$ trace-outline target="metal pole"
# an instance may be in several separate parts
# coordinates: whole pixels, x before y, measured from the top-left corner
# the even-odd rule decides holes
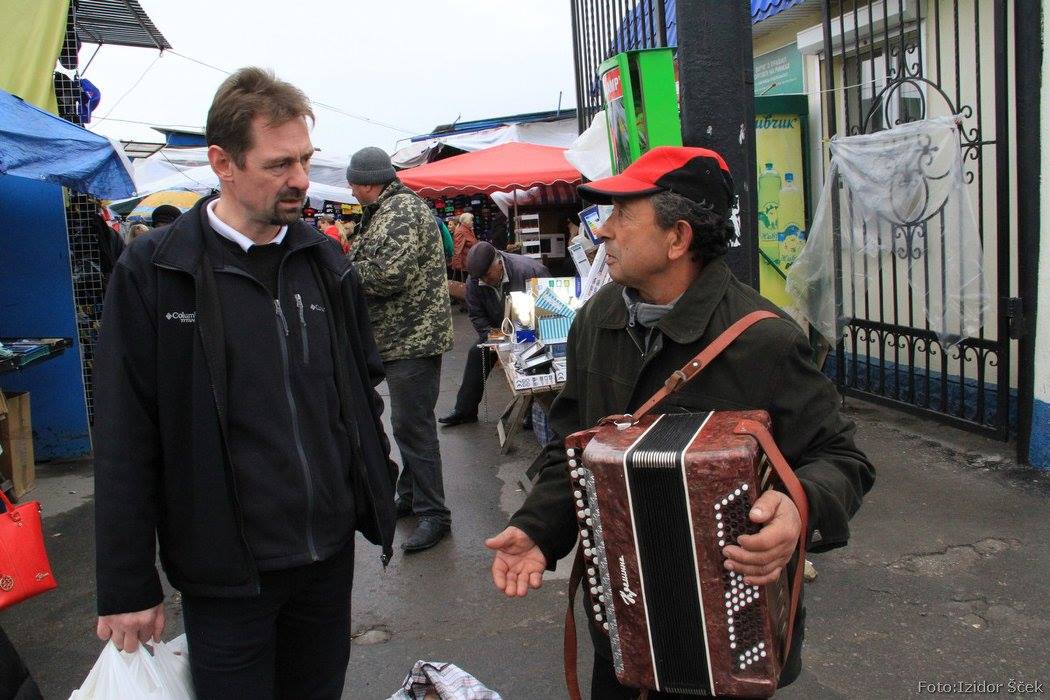
[[[837,131],[837,110],[838,106],[835,88],[834,49],[831,29],[832,15],[831,0],[824,0],[822,11],[822,19],[825,49],[823,59],[825,66],[826,79],[823,109],[828,127],[827,135],[829,139],[835,136]],[[841,241],[839,237],[840,215],[840,203],[838,189],[832,190],[833,256],[835,307],[836,324],[843,307],[842,267]],[[836,375],[836,382],[841,391],[846,382],[844,338],[840,335],[835,339]],[[845,105],[845,91],[842,98]]]
[[[1043,87],[1041,81],[1043,54],[1041,31],[1042,4],[1016,1],[1014,5],[1014,13],[1016,69],[1015,73],[1017,160],[1018,289],[1020,296],[1020,318],[1017,322],[1019,332],[1017,457],[1020,463],[1028,463],[1033,415],[1035,348],[1038,279],[1037,267],[1040,256],[1040,204],[1039,189],[1041,162],[1040,107]],[[1009,352],[1009,342],[1003,339],[1004,354]],[[1008,249],[999,248],[999,256],[1008,255]]]
[[[577,123],[578,133],[582,134],[586,127],[586,120],[585,116],[586,108],[583,89],[584,81],[583,74],[580,35],[581,29],[577,7],[578,0],[570,0],[572,37],[573,48],[575,87],[577,107]]]
[[[654,4],[654,10],[653,19],[656,24],[656,31],[659,42],[656,46],[663,47],[667,47],[667,30],[665,16],[665,8],[664,4],[665,0],[651,0]]]
[[[731,248],[726,258],[730,268],[741,281],[754,287],[758,286],[756,168],[754,116],[754,88],[750,1],[736,0],[732,2],[676,2],[681,99],[682,136],[684,145],[711,148],[721,154],[729,166],[735,182],[740,205],[740,245]]]
[[[1009,88],[1006,51],[1008,43],[1007,23],[1008,19],[1005,0],[995,0],[994,38],[996,49],[995,83],[996,87],[995,113],[996,145],[996,170],[1004,175],[996,179],[997,259],[998,326],[997,336],[1004,349],[1000,357],[997,372],[997,393],[999,438],[1005,441],[1009,437],[1010,369],[1010,319],[1008,313],[1009,307],[1011,266],[1009,253],[1011,249],[1010,208],[1010,184],[1008,174],[1010,166],[1009,122],[1008,112]],[[978,422],[985,423],[984,416],[978,416]],[[1029,251],[1019,250],[1021,256],[1027,255]]]

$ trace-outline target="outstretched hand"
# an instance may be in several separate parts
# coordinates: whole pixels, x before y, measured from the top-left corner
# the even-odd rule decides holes
[[[543,573],[546,568],[546,558],[539,548],[525,532],[512,525],[497,535],[484,541],[486,546],[496,552],[492,566],[493,583],[509,597],[524,597],[530,588],[535,589],[541,588]]]
[[[753,585],[765,585],[775,582],[796,550],[801,530],[801,517],[792,499],[780,491],[768,490],[756,500],[749,513],[752,522],[765,525],[755,535],[743,535],[738,538],[738,545],[731,544],[724,547],[723,553],[726,557],[725,568],[744,575],[746,583]]]

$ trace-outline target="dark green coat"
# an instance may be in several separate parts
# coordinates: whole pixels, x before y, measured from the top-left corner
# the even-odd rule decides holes
[[[774,310],[784,318],[761,321],[746,332],[699,375],[668,398],[655,412],[763,409],[771,414],[774,438],[806,490],[810,511],[810,551],[820,552],[847,544],[849,533],[848,522],[874,481],[874,468],[854,442],[855,425],[839,413],[840,398],[833,384],[813,365],[809,344],[801,329],[780,310],[732,275],[722,258],[709,263],[672,309],[657,325],[661,332],[646,355],[641,334],[627,327],[628,316],[620,285],[608,283],[579,311],[568,335],[567,384],[552,405],[549,424],[559,437],[594,426],[602,417],[633,411],[658,390],[665,380],[740,317],[759,309]],[[546,448],[546,461],[533,491],[511,521],[535,541],[547,558],[548,568],[571,551],[578,536],[562,441],[556,440]]]

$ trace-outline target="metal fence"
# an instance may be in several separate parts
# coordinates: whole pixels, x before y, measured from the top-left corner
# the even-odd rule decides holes
[[[624,50],[663,47],[668,46],[670,32],[673,43],[674,23],[674,0],[571,0],[571,11],[578,126],[580,132],[586,129],[596,112],[602,108],[602,99],[597,69],[604,60]]]
[[[892,226],[893,252],[879,257],[863,275],[842,275],[841,301],[852,317],[832,357],[831,372],[842,391],[1006,439],[1011,423],[1011,341],[1017,301],[1011,296],[1012,251],[1008,82],[1008,0],[866,0],[824,0],[822,64],[826,135],[870,133],[929,116],[959,115],[964,174],[974,203],[982,243],[985,276],[997,306],[985,318],[979,333],[949,348],[941,345],[925,317],[921,299],[909,282],[913,273],[936,285],[944,270],[931,261],[930,240],[937,240],[944,218],[937,210]],[[848,203],[843,203],[844,218],[849,219]]]
[[[98,237],[93,225],[98,209],[98,202],[86,195],[65,190],[66,204],[65,210],[77,328],[87,409],[89,422],[93,422],[93,370],[94,352],[101,321],[103,298],[103,275],[101,267]],[[60,54],[59,63],[64,70],[56,71],[55,85],[60,117],[78,125],[82,124],[81,113],[82,92],[79,79],[76,33],[76,3],[70,3],[67,37]]]

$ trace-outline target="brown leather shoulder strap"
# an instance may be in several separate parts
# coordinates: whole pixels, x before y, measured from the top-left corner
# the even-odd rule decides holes
[[[780,317],[771,311],[760,310],[751,313],[736,321],[684,366],[670,375],[661,389],[657,392],[632,414],[604,417],[600,424],[612,422],[619,423],[624,422],[635,423],[673,392],[692,379],[716,358],[745,331],[757,322],[767,319]]]
[[[570,700],[581,700],[581,693],[579,687],[577,657],[577,636],[575,620],[575,597],[582,581],[585,568],[581,545],[577,549],[570,576],[568,596],[563,638],[563,662],[568,693]]]

